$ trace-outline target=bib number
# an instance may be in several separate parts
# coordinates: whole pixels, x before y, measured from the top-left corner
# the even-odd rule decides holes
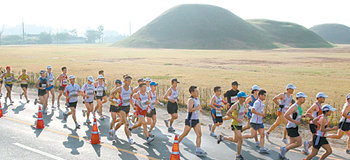
[[[216,115],[217,117],[221,117],[222,115],[222,114],[221,110],[216,109]]]
[[[232,96],[231,99],[231,103],[235,103],[238,99],[237,96]]]

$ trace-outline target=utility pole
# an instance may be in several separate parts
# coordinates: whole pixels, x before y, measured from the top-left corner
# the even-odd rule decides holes
[[[24,45],[25,43],[25,35],[24,22],[23,17],[22,20],[22,39]]]

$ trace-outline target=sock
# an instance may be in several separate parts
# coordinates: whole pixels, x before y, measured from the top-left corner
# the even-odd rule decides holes
[[[221,138],[222,142],[224,140],[224,136],[222,136]]]
[[[199,151],[200,149],[200,147],[196,147],[196,151]]]

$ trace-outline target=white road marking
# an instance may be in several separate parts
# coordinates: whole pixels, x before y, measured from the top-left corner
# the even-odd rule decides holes
[[[33,152],[35,152],[42,155],[49,157],[56,160],[65,160],[61,158],[45,152],[39,150],[23,145],[19,143],[13,143],[13,144],[25,149],[29,150]]]

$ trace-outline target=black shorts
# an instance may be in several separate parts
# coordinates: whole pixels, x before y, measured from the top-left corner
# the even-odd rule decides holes
[[[76,108],[77,106],[77,102],[71,102],[73,103],[69,103],[68,107],[72,107]]]
[[[293,138],[296,137],[300,136],[300,135],[298,131],[298,127],[294,127],[296,128],[286,128],[288,135],[288,136]]]
[[[123,111],[127,114],[129,113],[130,109],[130,105],[128,106],[122,106],[118,107],[120,108],[118,112]]]
[[[59,90],[62,91],[66,90],[65,89],[65,86],[59,86]]]
[[[12,89],[13,85],[14,84],[6,84],[5,82],[5,87],[8,87]]]
[[[223,121],[222,116],[216,116],[216,111],[214,110],[211,111],[211,116],[214,123],[223,123]]]
[[[3,81],[0,81],[0,84],[3,84]]]
[[[28,88],[28,84],[20,84],[21,88]]]
[[[112,105],[110,105],[110,109],[109,112],[119,112],[120,111],[120,107]]]
[[[199,120],[198,119],[194,120],[190,120],[186,119],[185,121],[185,125],[190,126],[192,128],[196,126],[198,123],[199,125]]]
[[[237,130],[243,131],[242,130],[242,126],[240,126],[234,125],[236,126],[232,125],[231,126],[232,131]]]
[[[317,135],[314,135],[313,138],[313,147],[319,150],[320,149],[322,145],[329,144],[327,139],[326,137],[322,137]]]
[[[175,103],[173,103],[169,101],[168,100],[167,106],[167,110],[169,114],[171,114],[178,113],[178,105],[175,101]]]
[[[88,103],[89,104],[93,104],[93,100],[92,102],[87,102],[83,101],[83,104]]]
[[[315,134],[317,131],[317,125],[313,124],[309,124],[309,127],[312,134]]]
[[[154,109],[156,108],[152,109],[150,113],[147,112],[146,116],[149,117],[153,117],[153,115],[156,115],[156,109]]]
[[[39,88],[38,92],[38,96],[43,96],[47,94],[47,91],[45,90],[40,90]]]
[[[102,101],[104,96],[96,96],[96,100],[101,100]]]
[[[261,128],[265,129],[264,128],[264,125],[261,123],[262,124],[250,123],[250,125],[253,129],[257,131],[258,130]]]
[[[346,131],[345,132],[350,130],[350,123],[348,122],[340,122],[338,125],[339,129],[341,129],[342,131]]]

